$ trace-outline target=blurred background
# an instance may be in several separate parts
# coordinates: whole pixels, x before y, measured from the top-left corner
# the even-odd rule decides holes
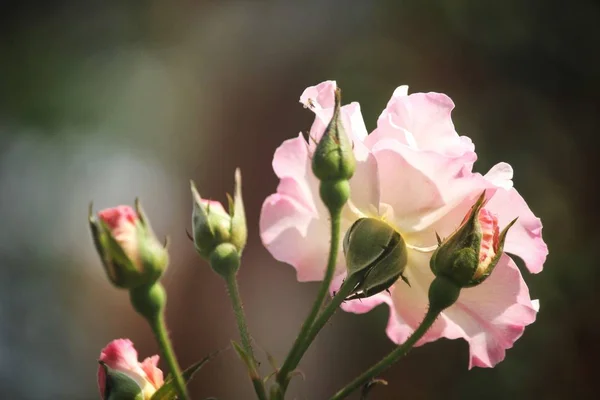
[[[250,238],[239,280],[255,342],[282,361],[316,293],[317,284],[297,284],[293,268],[274,261],[260,243],[257,226],[261,201],[277,187],[270,163],[275,147],[309,128],[314,116],[297,102],[304,88],[332,78],[343,88],[345,102],[360,101],[368,129],[372,128],[396,86],[409,83],[411,90],[447,92],[458,106],[452,114],[458,132],[474,139],[480,156],[475,168],[482,173],[501,160],[515,167],[515,185],[542,220],[550,254],[543,274],[524,274],[534,298],[542,299],[539,316],[496,368],[468,370],[468,348],[465,342],[441,340],[417,349],[383,376],[390,385],[374,389],[372,399],[534,399],[593,398],[598,394],[594,366],[600,354],[600,332],[597,210],[598,152],[600,69],[599,5],[592,1],[520,1],[417,0],[361,1],[334,0],[222,1],[4,1],[0,5],[0,391],[3,399],[97,399],[96,374],[98,353],[112,338],[131,337],[143,358],[158,351],[146,324],[130,308],[127,293],[113,288],[105,277],[87,230],[87,206],[92,199],[96,209],[131,202],[140,196],[158,234],[171,236],[172,263],[164,280],[169,293],[168,324],[183,366],[227,345],[237,334],[222,282],[195,253],[186,236],[191,210],[188,179],[194,179],[202,193],[222,201],[232,189],[234,168],[242,167]],[[291,399],[324,399],[393,348],[384,332],[388,311],[384,306],[364,316],[337,313],[300,365],[307,379],[293,381]],[[226,351],[200,371],[190,387],[194,398],[251,399],[254,393],[233,351]],[[265,373],[269,368],[263,350],[258,350]]]

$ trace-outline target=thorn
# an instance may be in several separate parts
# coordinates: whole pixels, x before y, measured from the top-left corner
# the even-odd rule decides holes
[[[185,231],[187,236],[190,241],[194,242],[194,240],[193,236],[189,233],[187,229]]]
[[[407,278],[403,275],[401,275],[401,279],[410,287],[411,287],[411,285],[408,279],[409,278]]]
[[[442,240],[437,232],[435,232],[436,237],[438,245],[441,245],[442,241]]]

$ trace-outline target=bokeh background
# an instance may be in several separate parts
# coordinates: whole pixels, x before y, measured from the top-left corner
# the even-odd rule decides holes
[[[600,331],[597,208],[600,62],[599,6],[593,1],[521,1],[418,0],[360,1],[337,0],[219,1],[3,1],[0,5],[0,391],[2,399],[46,399],[85,400],[98,398],[95,379],[99,350],[114,337],[130,337],[144,358],[158,351],[148,329],[129,306],[127,294],[109,286],[93,248],[85,221],[90,200],[99,208],[130,202],[140,196],[158,234],[171,236],[172,264],[164,279],[169,293],[168,324],[183,366],[227,345],[237,334],[222,282],[195,253],[186,236],[191,208],[188,180],[193,177],[202,193],[221,201],[232,188],[234,168],[242,168],[250,238],[239,280],[255,342],[281,360],[285,356],[317,290],[317,284],[297,284],[293,268],[274,261],[259,242],[257,224],[262,201],[278,184],[270,166],[274,150],[284,140],[310,128],[313,116],[297,102],[304,88],[332,78],[343,88],[345,101],[359,101],[370,130],[396,86],[409,83],[411,90],[449,93],[457,105],[453,115],[457,131],[474,139],[480,156],[475,168],[482,172],[501,160],[515,166],[515,185],[542,220],[550,253],[544,273],[534,276],[524,272],[534,298],[542,299],[539,317],[496,368],[467,370],[468,350],[466,342],[442,340],[419,348],[383,376],[390,385],[375,389],[372,399],[581,399],[597,397],[596,363],[600,353]],[[300,365],[307,379],[293,382],[291,399],[324,399],[393,347],[384,333],[388,310],[384,306],[364,316],[337,313]],[[192,398],[251,399],[253,395],[243,368],[232,351],[226,351],[202,370],[191,384]],[[258,350],[265,373],[269,367],[262,350]]]

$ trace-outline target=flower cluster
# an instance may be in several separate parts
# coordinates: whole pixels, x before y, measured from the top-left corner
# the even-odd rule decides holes
[[[256,359],[236,278],[248,234],[241,188],[241,172],[235,172],[235,189],[227,210],[218,202],[202,198],[192,182],[192,232],[190,236],[199,255],[224,279],[242,341],[231,345],[245,365],[258,400],[284,400],[288,385],[306,351],[338,307],[353,313],[364,313],[383,303],[390,309],[386,333],[398,345],[393,351],[338,392],[330,400],[341,400],[362,386],[365,397],[378,374],[405,355],[412,347],[443,338],[467,340],[470,350],[470,366],[492,367],[504,359],[506,352],[536,318],[540,303],[530,298],[528,288],[512,257],[520,257],[531,274],[542,270],[548,251],[541,235],[542,225],[513,186],[511,165],[500,162],[483,175],[473,170],[477,157],[472,140],[457,133],[450,116],[455,104],[445,95],[437,93],[409,93],[406,85],[397,88],[378,120],[376,129],[368,134],[358,103],[341,106],[341,93],[333,80],[306,89],[299,100],[316,115],[307,139],[302,135],[285,141],[274,153],[273,168],[280,181],[276,192],[266,199],[261,210],[259,228],[262,242],[274,257],[295,267],[299,281],[322,281],[316,300],[284,362],[269,375],[263,377]],[[186,384],[211,355],[181,371],[169,339],[164,314],[168,296],[160,281],[169,261],[167,249],[154,234],[137,200],[135,208],[120,206],[89,214],[90,231],[109,280],[117,287],[128,290],[132,307],[149,323],[171,374],[164,380],[155,355],[140,363],[132,343],[126,339],[114,340],[100,353],[98,383],[102,400],[189,400]]]
[[[428,289],[435,276],[429,266],[431,258],[438,246],[437,237],[448,238],[458,229],[478,197],[485,191],[485,204],[479,215],[484,234],[481,256],[482,265],[496,259],[495,271],[481,285],[462,291],[457,302],[445,311],[421,340],[419,345],[443,337],[453,339],[462,338],[470,342],[470,366],[492,367],[504,358],[505,352],[522,334],[524,327],[535,320],[539,302],[530,299],[528,289],[514,261],[506,252],[521,257],[531,273],[541,272],[547,253],[547,248],[541,237],[542,226],[512,184],[513,171],[509,164],[499,163],[483,175],[473,171],[473,165],[477,158],[472,140],[456,133],[451,117],[454,104],[446,95],[437,93],[409,93],[407,85],[397,88],[378,120],[376,129],[369,134],[363,121],[358,102],[342,107],[341,117],[346,131],[353,144],[356,170],[350,183],[351,195],[342,215],[342,231],[348,230],[354,222],[362,218],[373,218],[384,222],[401,235],[406,244],[407,263],[402,273],[409,285],[400,279],[386,291],[367,298],[348,301],[342,306],[347,312],[364,313],[385,302],[391,309],[386,333],[395,343],[403,343],[420,323],[428,304]],[[299,100],[316,115],[307,140],[302,135],[284,142],[274,153],[273,168],[280,181],[277,192],[266,199],[261,211],[260,230],[263,243],[275,258],[294,266],[299,281],[317,281],[323,279],[328,250],[328,214],[318,195],[318,182],[309,165],[315,146],[312,139],[318,142],[333,113],[336,82],[328,81],[305,90]],[[340,251],[336,268],[337,278],[331,290],[336,291],[347,274],[344,256]],[[497,229],[507,227],[515,218],[519,218],[507,233],[503,251],[499,247]]]

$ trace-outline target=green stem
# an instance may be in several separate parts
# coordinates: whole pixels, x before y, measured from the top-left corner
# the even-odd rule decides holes
[[[421,324],[406,341],[365,372],[356,378],[349,384],[336,393],[330,400],[339,400],[347,398],[351,393],[360,388],[366,384],[397,361],[406,354],[431,327],[439,315],[441,311],[434,310],[430,307]]]
[[[241,338],[242,346],[247,356],[247,360],[246,361],[250,376],[258,399],[262,400],[266,400],[267,396],[264,384],[259,373],[255,358],[253,352],[250,335],[248,331],[244,310],[235,273],[231,273],[225,277],[228,293],[231,300],[236,320]]]
[[[160,312],[153,318],[148,319],[149,322],[154,333],[164,358],[173,377],[175,383],[175,387],[179,399],[184,400],[188,400],[189,398],[187,391],[186,385],[184,380],[170,340],[168,336],[166,325],[164,317],[164,312]]]
[[[297,366],[316,335],[311,335],[311,330],[329,290],[334,275],[338,252],[339,251],[340,233],[341,207],[337,212],[331,212],[331,241],[328,261],[324,278],[319,290],[317,297],[308,316],[304,322],[300,332],[290,351],[277,375],[277,381],[281,388],[282,394],[285,394],[289,381],[289,375]]]
[[[167,300],[167,296],[163,286],[159,281],[151,284],[138,287],[131,289],[129,293],[132,306],[140,315],[144,317],[149,324],[157,340],[162,355],[173,377],[179,400],[189,400],[185,383],[170,340],[168,336],[164,315]]]
[[[360,281],[360,277],[353,275],[346,279],[346,280],[332,299],[323,310],[315,321],[308,335],[307,339],[309,343],[312,343],[320,331],[339,308],[345,300],[352,292]]]

